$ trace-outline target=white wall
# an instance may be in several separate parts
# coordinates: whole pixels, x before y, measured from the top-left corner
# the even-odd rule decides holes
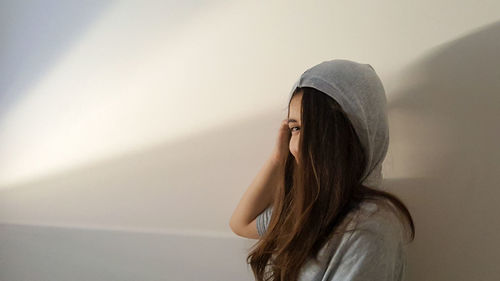
[[[293,83],[304,70],[324,60],[343,58],[371,64],[383,81],[388,97],[391,141],[384,167],[385,187],[400,196],[410,209],[416,224],[416,241],[409,246],[408,280],[494,280],[500,273],[495,267],[500,258],[498,207],[500,161],[499,94],[500,5],[499,1],[293,1],[199,1],[86,1],[0,1],[0,27],[2,42],[0,46],[0,223],[4,224],[0,254],[19,252],[10,241],[18,236],[12,227],[30,227],[24,233],[39,233],[37,226],[57,226],[96,231],[117,230],[126,233],[144,232],[161,233],[165,243],[177,234],[197,237],[200,243],[210,243],[210,238],[223,238],[247,247],[256,242],[235,236],[229,228],[228,221],[241,196],[271,151],[280,121],[286,116],[287,97]],[[22,254],[18,267],[0,265],[0,280],[21,280]],[[235,258],[233,250],[224,248],[218,255],[240,260],[243,270],[246,256],[243,250]],[[234,275],[219,275],[217,280],[234,280]],[[26,239],[35,243],[49,243],[28,235]],[[122,246],[137,245],[137,241],[124,239]],[[73,261],[83,260],[84,256],[75,255]],[[251,280],[251,273],[239,271]],[[110,258],[104,262],[120,264]]]

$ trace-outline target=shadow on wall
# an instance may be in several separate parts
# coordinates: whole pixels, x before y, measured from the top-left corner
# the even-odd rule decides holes
[[[102,1],[68,1],[47,0],[43,1],[0,1],[0,24],[2,28],[0,52],[0,120],[6,111],[14,106],[15,102],[22,99],[38,81],[56,65],[67,53],[72,51],[86,33],[93,30],[93,25],[114,10],[115,6],[123,4],[126,8],[120,7],[125,13],[129,12],[126,19],[127,23],[131,25],[138,24],[149,16],[159,17],[158,14],[153,15],[143,14],[149,11],[143,8],[143,3],[139,2],[120,2],[108,0]],[[161,17],[169,21],[169,24],[158,26],[161,36],[168,36],[170,31],[174,31],[180,26],[193,19],[192,15],[209,5],[213,5],[222,1],[213,1],[193,0],[191,1],[166,1],[162,3],[157,3],[156,13],[161,13]],[[132,36],[129,40],[139,40]]]
[[[493,280],[500,276],[500,269],[496,264],[500,259],[500,246],[498,239],[500,228],[498,197],[500,198],[499,180],[500,170],[500,88],[500,58],[498,54],[500,47],[500,22],[496,22],[464,37],[436,47],[423,59],[401,74],[400,80],[412,83],[408,88],[400,89],[390,95],[394,97],[388,104],[391,131],[396,132],[391,141],[392,151],[401,162],[392,163],[394,169],[409,171],[410,176],[386,181],[385,185],[400,196],[406,202],[414,218],[416,227],[416,239],[410,246],[408,261],[408,280]]]
[[[45,73],[51,69],[67,51],[71,50],[72,44],[80,38],[86,29],[110,8],[112,1],[96,1],[90,2],[49,0],[47,1],[9,1],[0,3],[0,17],[2,25],[2,42],[0,60],[0,119],[6,109],[12,106],[15,101],[21,99],[23,94],[29,93],[29,87],[35,84]]]

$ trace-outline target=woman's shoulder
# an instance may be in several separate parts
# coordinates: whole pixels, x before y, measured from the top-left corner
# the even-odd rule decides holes
[[[382,200],[365,200],[349,213],[347,217],[339,227],[340,232],[331,236],[320,252],[321,261],[330,263],[330,266],[340,263],[345,255],[351,255],[358,256],[363,254],[370,255],[379,255],[391,256],[404,255],[403,249],[404,241],[404,229],[396,210],[389,202]]]
[[[405,229],[403,219],[398,209],[387,199],[369,199],[371,200],[366,200],[360,203],[359,208],[355,209],[352,215],[353,219],[351,225],[358,231],[364,231],[369,232],[383,238],[390,239],[400,240],[404,239],[404,233]]]
[[[349,231],[340,235],[333,236],[322,250],[320,254],[322,264],[318,265],[323,267],[324,278],[328,280],[333,279],[333,275],[340,280],[362,280],[361,276],[368,274],[376,280],[402,280],[401,278],[395,279],[404,272],[406,256],[402,238],[402,227],[395,209],[391,207],[390,202],[378,201],[364,201],[357,206],[349,215],[350,219],[348,225],[348,230],[353,229],[353,232]]]

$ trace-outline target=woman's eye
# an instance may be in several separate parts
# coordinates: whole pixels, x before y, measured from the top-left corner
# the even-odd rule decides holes
[[[298,128],[300,127],[293,127],[289,129],[293,132],[293,130],[294,128]]]

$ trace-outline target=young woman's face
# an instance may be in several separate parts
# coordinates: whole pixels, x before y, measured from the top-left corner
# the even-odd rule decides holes
[[[290,103],[288,121],[289,121],[288,125],[291,133],[291,136],[289,145],[289,149],[292,154],[298,163],[298,147],[300,135],[301,121],[301,116],[300,112],[302,99],[302,92],[297,93],[292,99]]]

